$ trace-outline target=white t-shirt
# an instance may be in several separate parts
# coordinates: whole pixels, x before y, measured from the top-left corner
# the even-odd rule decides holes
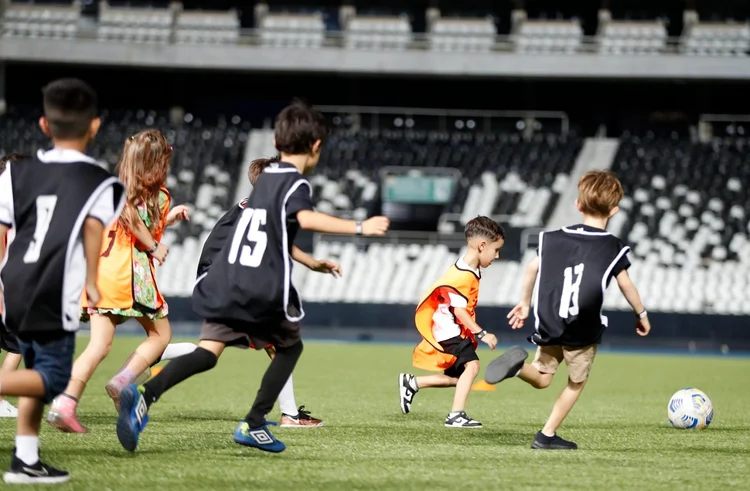
[[[449,292],[448,297],[449,302],[439,304],[432,318],[433,322],[432,330],[435,340],[439,342],[461,335],[461,328],[457,322],[455,317],[450,308],[466,308],[468,304],[467,300],[462,296],[458,294]],[[460,269],[474,271],[465,261],[463,256],[456,261],[456,266]],[[479,277],[479,271],[475,272]]]

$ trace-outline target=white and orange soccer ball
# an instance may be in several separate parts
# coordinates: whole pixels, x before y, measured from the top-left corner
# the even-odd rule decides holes
[[[714,411],[711,401],[705,393],[695,388],[686,388],[678,391],[671,397],[668,406],[668,418],[673,427],[680,429],[703,429],[709,426],[713,418]]]

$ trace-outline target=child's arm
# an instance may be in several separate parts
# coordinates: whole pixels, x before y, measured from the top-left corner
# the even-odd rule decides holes
[[[622,270],[616,277],[619,288],[634,311],[639,317],[637,319],[636,330],[640,336],[644,336],[648,335],[651,329],[650,323],[648,319],[645,307],[642,302],[638,291],[626,270]],[[643,314],[643,318],[640,317]]]
[[[139,216],[131,231],[133,235],[146,249],[149,254],[161,264],[163,264],[168,254],[168,247],[157,242],[153,237],[143,221]]]
[[[189,208],[184,205],[178,205],[171,210],[168,214],[166,220],[166,225],[171,226],[178,222],[183,220],[188,221],[190,220],[189,213]]]
[[[301,228],[322,233],[354,235],[358,233],[357,228],[357,222],[353,220],[345,220],[322,213],[310,210],[304,209],[297,213],[297,220]],[[383,235],[387,232],[389,225],[389,219],[382,216],[376,216],[362,222],[362,235]]]
[[[453,307],[453,312],[457,320],[464,326],[476,335],[484,331],[474,320],[465,308]],[[491,333],[486,333],[481,339],[481,341],[485,342],[490,348],[494,350],[497,344],[497,339],[495,335]]]
[[[521,301],[511,310],[507,316],[510,326],[514,329],[519,329],[523,327],[525,320],[529,317],[530,306],[532,298],[534,286],[539,268],[539,259],[537,255],[529,264],[526,269],[522,285]]]
[[[86,291],[90,306],[95,306],[101,299],[97,284],[98,267],[101,250],[101,245],[104,226],[98,218],[87,217],[84,223],[83,238],[84,251],[86,260]]]
[[[340,277],[342,273],[340,265],[332,261],[326,260],[317,260],[294,245],[292,251],[292,259],[314,271],[331,274],[335,277]]]

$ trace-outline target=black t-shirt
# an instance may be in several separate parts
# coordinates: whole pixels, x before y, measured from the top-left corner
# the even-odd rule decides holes
[[[630,266],[627,253],[631,250],[624,242],[604,230],[584,225],[576,225],[555,231],[539,233],[539,269],[535,286],[534,311],[535,332],[528,340],[538,345],[584,346],[600,343],[602,335],[607,324],[607,318],[601,314],[605,292],[611,279]]]
[[[299,226],[295,217],[300,210],[313,210],[310,183],[293,165],[281,162],[271,165],[262,172],[250,196],[242,203],[225,214],[207,240],[201,256],[198,279],[193,294],[193,308],[203,319],[248,322],[262,322],[280,320],[299,321],[304,315],[299,296],[292,282],[292,265],[291,252]]]

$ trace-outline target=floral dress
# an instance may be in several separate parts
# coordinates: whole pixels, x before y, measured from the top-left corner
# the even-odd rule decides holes
[[[151,320],[155,320],[167,317],[169,311],[167,302],[161,296],[157,289],[156,280],[153,276],[151,267],[153,259],[147,252],[140,251],[133,245],[132,257],[133,306],[126,309],[118,309],[88,308],[83,310],[81,318],[87,322],[91,314],[108,314],[118,316],[118,324],[126,321],[130,318],[145,317]],[[169,201],[169,195],[162,190],[159,195],[159,207],[164,213],[168,213]],[[138,206],[138,212],[146,227],[150,228],[152,223],[148,215],[145,203]]]

